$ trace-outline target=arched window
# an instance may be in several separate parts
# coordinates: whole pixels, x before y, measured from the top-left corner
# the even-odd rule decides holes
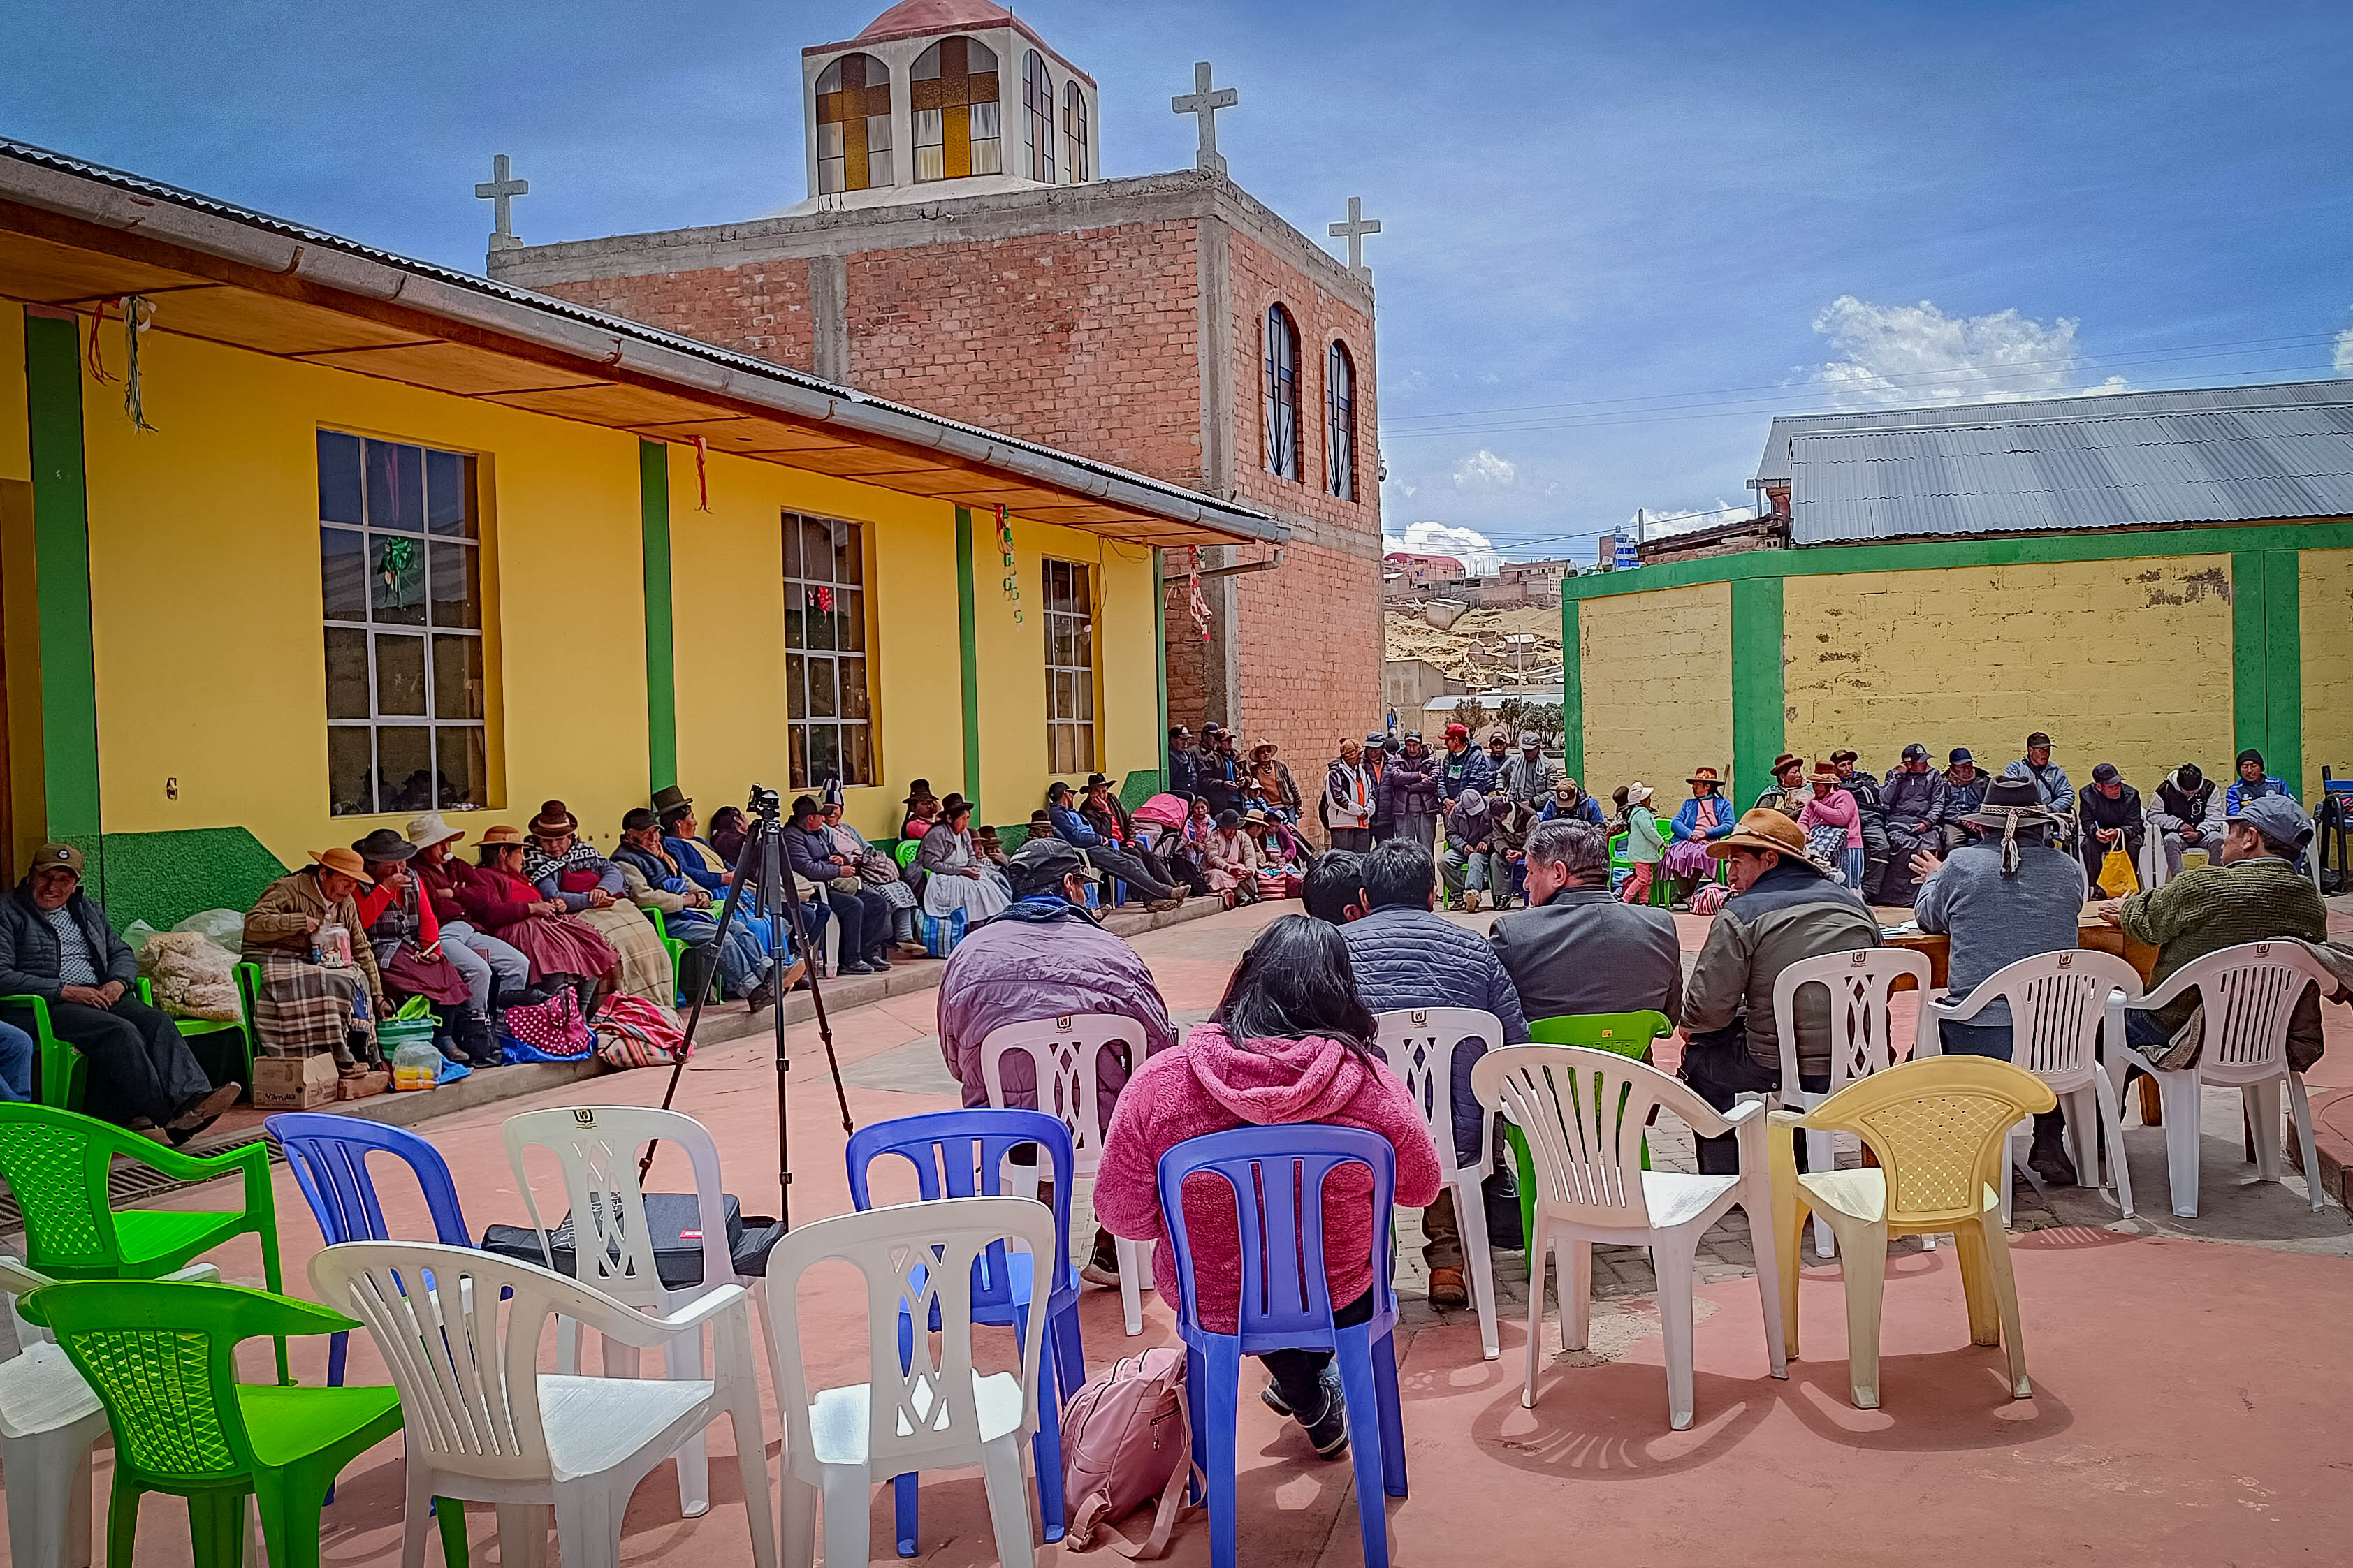
[[[1081,183],[1091,179],[1088,109],[1082,88],[1076,79],[1066,83],[1063,95],[1062,125],[1064,142],[1064,163],[1069,183]]]
[[[867,54],[850,54],[831,61],[817,81],[819,194],[890,187],[894,182],[892,160],[892,114],[888,68],[878,59]]]
[[[1349,501],[1356,500],[1356,434],[1354,412],[1354,374],[1351,357],[1344,344],[1335,340],[1327,350],[1326,378],[1327,487],[1331,494]]]
[[[1039,51],[1028,50],[1023,65],[1023,85],[1029,143],[1029,178],[1037,182],[1052,184],[1056,178],[1054,96],[1048,67]]]
[[[1269,308],[1263,323],[1263,403],[1266,468],[1277,476],[1296,481],[1300,479],[1298,368],[1299,339],[1293,320],[1285,308],[1277,302]]]
[[[925,51],[910,70],[910,101],[913,111],[916,180],[920,183],[1002,172],[997,62],[993,52],[976,40],[958,36],[942,39]]]

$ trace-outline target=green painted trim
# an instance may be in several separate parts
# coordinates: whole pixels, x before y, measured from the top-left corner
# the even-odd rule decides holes
[[[1577,600],[1565,596],[1562,603],[1563,694],[1561,708],[1563,728],[1564,773],[1583,783],[1585,772],[1583,736],[1584,714],[1581,682],[1580,619]]]
[[[2263,554],[2266,731],[2269,743],[2264,752],[2268,770],[2286,781],[2303,800],[2314,799],[2303,775],[2302,734],[2301,593],[2299,552],[2290,550],[2271,550]]]
[[[2265,654],[2265,575],[2262,551],[2236,551],[2231,558],[2232,626],[2232,654],[2233,731],[2236,748],[2263,750],[2268,761],[2268,705],[2264,697],[2269,669]]]
[[[1163,552],[1156,546],[1151,550],[1151,577],[1155,605],[1155,638],[1157,720],[1155,751],[1161,760],[1161,773],[1164,778],[1173,770],[1173,761],[1168,752],[1169,720],[1166,612],[1168,589],[1163,579]]]
[[[1819,546],[1748,552],[1579,576],[1562,583],[1564,599],[1588,599],[1718,582],[1876,572],[2249,552],[2274,550],[2353,548],[2353,520],[2302,523],[2150,530],[2055,535],[1980,536],[1937,542]]]
[[[1779,576],[1735,579],[1730,584],[1731,706],[1733,736],[1732,792],[1736,805],[1744,807],[1769,785],[1771,762],[1785,748],[1784,626],[1784,582]]]
[[[956,545],[965,795],[977,803],[981,798],[980,733],[973,516],[969,508],[955,507]]]
[[[670,497],[669,452],[666,443],[640,439],[640,483],[642,517],[649,793],[678,784],[676,687]]]
[[[40,653],[41,729],[47,837],[89,839],[101,831],[80,356],[76,321],[26,312],[26,359]]]

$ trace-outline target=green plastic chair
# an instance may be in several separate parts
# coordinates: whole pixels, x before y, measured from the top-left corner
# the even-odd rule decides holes
[[[205,1252],[248,1231],[259,1237],[266,1281],[272,1289],[283,1289],[268,1146],[260,1141],[214,1156],[183,1154],[142,1135],[80,1114],[38,1104],[0,1103],[0,1176],[15,1193],[25,1220],[26,1266],[59,1281],[148,1280],[176,1271]],[[244,1177],[245,1203],[239,1212],[111,1208],[108,1175],[117,1156],[181,1181],[203,1181],[237,1173]],[[280,1382],[290,1381],[283,1339],[276,1346]]]
[[[57,1037],[52,1027],[47,999],[36,994],[0,996],[0,1006],[23,1007],[30,1012],[38,1049],[36,1092],[40,1103],[78,1112],[84,1106],[87,1088],[87,1060],[76,1047]],[[239,1020],[174,1019],[183,1037],[227,1031],[237,1032],[243,1061],[241,1082],[249,1097],[257,1040],[252,1020],[257,1016],[259,965],[240,962],[234,969],[241,1016]],[[136,981],[139,1000],[153,1005],[151,981],[142,976]]]
[[[664,911],[649,906],[640,906],[655,926],[659,941],[669,954],[672,963],[674,977],[682,973],[681,961],[688,945],[683,940],[671,937],[668,932]],[[712,973],[710,1002],[716,1004],[723,1000],[720,978],[715,966]],[[690,1000],[681,992],[681,1005],[690,1005]]]
[[[1652,1009],[1621,1014],[1561,1016],[1529,1021],[1531,1043],[1594,1048],[1649,1062],[1653,1041],[1673,1032],[1673,1023],[1663,1014]],[[1531,1152],[1518,1127],[1506,1120],[1504,1124],[1518,1184],[1524,1243],[1532,1233],[1535,1194]],[[1645,1137],[1641,1155],[1642,1169],[1651,1169]]]
[[[899,841],[893,851],[895,861],[902,870],[913,865],[921,847],[921,839],[906,838]]]
[[[239,1384],[234,1348],[248,1338],[291,1335],[359,1330],[360,1322],[312,1303],[237,1287],[188,1282],[109,1280],[54,1284],[22,1298],[19,1309],[28,1320],[48,1328],[104,1407],[116,1450],[107,1535],[109,1568],[132,1568],[140,1500],[153,1491],[187,1500],[196,1568],[238,1568],[244,1553],[246,1497],[256,1502],[269,1568],[315,1568],[322,1561],[321,1514],[328,1490],[345,1464],[403,1426],[397,1392],[387,1386],[317,1387]],[[441,1510],[445,1555],[452,1564],[466,1562],[461,1510]]]

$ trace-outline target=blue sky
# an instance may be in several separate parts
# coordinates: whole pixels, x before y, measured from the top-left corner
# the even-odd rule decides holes
[[[1772,412],[2353,374],[2353,186],[2344,85],[2353,79],[2353,9],[2339,4],[1929,4],[1166,5],[1036,0],[1022,15],[1102,83],[1105,173],[1143,174],[1189,164],[1193,127],[1166,110],[1203,57],[1242,95],[1219,129],[1234,178],[1312,236],[1359,194],[1386,227],[1366,250],[1378,273],[1386,520],[1474,531],[1518,556],[1575,547],[1631,518],[1740,505]],[[479,269],[489,212],[470,192],[501,150],[533,184],[516,226],[532,241],[726,221],[771,212],[803,196],[798,48],[857,33],[881,0],[793,5],[305,5],[226,1],[202,6],[0,0],[0,132],[127,168],[417,256]]]

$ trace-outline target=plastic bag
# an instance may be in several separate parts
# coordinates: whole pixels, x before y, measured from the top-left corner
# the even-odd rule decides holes
[[[2104,858],[2097,885],[2113,899],[2121,899],[2141,890],[2131,858],[2124,849],[2110,849]]]
[[[193,931],[150,931],[136,951],[139,970],[151,983],[155,1005],[178,1016],[213,1021],[239,1022],[242,1012],[234,976],[235,954]]]
[[[226,909],[215,909],[198,912],[176,923],[172,929],[176,931],[195,933],[232,954],[242,949],[245,917],[240,911]]]
[[[156,933],[156,929],[142,919],[133,922],[122,931],[123,939],[135,957],[141,952],[149,939]]]

